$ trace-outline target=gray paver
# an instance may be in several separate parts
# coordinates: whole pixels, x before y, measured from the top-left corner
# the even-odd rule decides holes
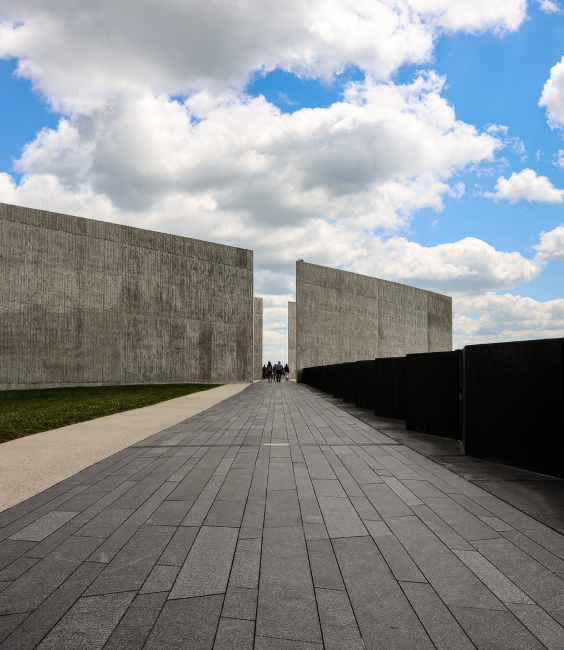
[[[156,565],[151,572],[139,592],[139,594],[161,592],[168,592],[170,591],[179,572],[179,568],[174,566],[162,565]]]
[[[318,588],[337,590],[344,590],[345,588],[339,567],[337,563],[331,542],[328,540],[315,540],[307,542],[308,551],[314,586]]]
[[[509,603],[508,607],[519,620],[550,650],[561,650],[564,646],[564,627],[560,625],[539,606],[532,604],[525,604]]]
[[[261,539],[239,539],[237,546],[229,580],[229,584],[236,587],[253,588],[258,587],[261,555]]]
[[[174,528],[157,526],[142,526],[132,538],[108,565],[89,589],[87,595],[96,595],[137,590],[142,586],[174,533]]]
[[[198,527],[179,527],[176,531],[160,557],[157,564],[176,566],[182,566],[199,531]]]
[[[403,590],[421,621],[434,644],[437,650],[473,650],[474,646],[466,634],[430,585],[426,584],[406,582],[402,584]]]
[[[338,563],[342,573],[350,600],[365,644],[367,648],[384,648],[392,650],[432,649],[433,645],[399,585],[388,568],[371,537],[337,538],[333,543]]]
[[[211,527],[203,526],[195,540],[170,594],[170,599],[190,598],[222,593],[226,591],[228,579],[237,542],[238,530],[234,528]]]
[[[104,647],[104,650],[141,650],[166,600],[166,592],[138,595],[122,618]]]
[[[291,490],[279,491],[272,491],[268,490],[267,497],[265,515],[265,528],[278,527],[300,526],[302,523],[300,507],[296,491]]]
[[[321,643],[321,635],[313,587],[310,574],[306,543],[301,527],[264,529],[257,620],[256,635],[291,640]]]
[[[369,534],[349,499],[346,497],[318,497],[318,500],[330,538],[349,537],[355,537]]]
[[[240,619],[255,620],[257,603],[258,589],[252,589],[229,586],[225,599],[222,614],[223,617]]]
[[[104,537],[108,537],[114,533],[129,517],[135,511],[132,509],[113,509],[108,508],[96,516],[88,523],[79,529],[75,534],[81,536]]]
[[[29,615],[26,613],[19,613],[21,614],[16,614],[0,616],[0,643],[14,631],[25,619]]]
[[[167,600],[157,620],[145,645],[143,650],[183,650],[190,648],[201,650],[212,650],[223,601],[223,595],[189,598],[175,600]]]
[[[18,627],[2,646],[3,650],[7,649],[14,650],[30,650],[36,647],[43,637],[48,633],[103,569],[103,565],[85,562],[75,572],[36,609],[26,618],[23,624]]]
[[[476,646],[481,650],[540,650],[544,647],[511,612],[469,608],[453,607],[451,610],[462,627]]]
[[[321,624],[325,650],[363,650],[365,646],[363,642],[347,595],[345,591],[341,591],[322,589],[316,589],[316,596]]]
[[[51,631],[38,647],[39,650],[59,650],[63,648],[72,648],[78,650],[97,650],[102,648],[132,600],[135,594],[131,593],[110,594],[81,598]]]
[[[246,620],[238,620],[227,618],[221,618],[219,624],[213,650],[232,650],[236,648],[238,650],[253,650],[254,640],[254,623]]]
[[[101,541],[97,538],[70,538],[45,558],[32,567],[6,589],[0,593],[0,614],[8,614],[24,612],[34,610],[69,577],[92,552]]]
[[[12,540],[33,541],[37,542],[43,540],[77,515],[77,512],[72,512],[52,511],[26,527],[9,537]]]

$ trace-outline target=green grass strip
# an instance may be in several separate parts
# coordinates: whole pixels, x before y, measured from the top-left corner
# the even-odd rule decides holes
[[[211,384],[172,384],[168,385],[146,385],[62,388],[30,390],[0,391],[0,443],[33,434],[117,413],[147,406],[168,400],[217,387]]]

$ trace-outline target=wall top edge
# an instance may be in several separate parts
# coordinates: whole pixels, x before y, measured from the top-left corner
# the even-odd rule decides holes
[[[398,287],[410,289],[416,292],[424,293],[431,296],[436,297],[442,301],[452,303],[452,297],[447,295],[401,283],[365,275],[340,269],[313,264],[298,260],[296,263],[296,282],[305,282],[311,284],[318,284],[310,279],[300,279],[300,267],[306,273],[310,270],[314,273],[324,273],[333,275],[336,277],[341,276],[346,285],[341,290],[347,292],[346,279],[363,284],[369,289],[368,294],[377,292],[380,284],[391,288]],[[366,296],[381,299],[386,299],[377,295]],[[327,286],[326,282],[318,285],[321,286]],[[338,289],[337,286],[332,288]]]
[[[525,343],[530,344],[545,344],[549,341],[562,343],[564,346],[564,337],[546,337],[548,338],[531,339],[500,341],[485,343],[477,343],[464,345],[462,350],[469,350],[476,348],[499,346],[506,346],[512,344],[521,344]]]
[[[0,219],[19,223],[34,227],[115,242],[190,257],[198,258],[253,271],[253,251],[227,245],[123,225],[94,219],[30,208],[0,202]]]

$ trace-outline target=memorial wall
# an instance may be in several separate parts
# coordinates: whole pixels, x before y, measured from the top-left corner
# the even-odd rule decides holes
[[[298,261],[296,265],[295,341],[298,382],[303,368],[385,357],[401,357],[411,353],[452,351],[452,301],[451,297],[389,281]],[[293,319],[289,312],[289,327]]]
[[[0,204],[0,342],[0,390],[71,386],[164,383],[220,383],[253,381],[253,251],[99,221],[10,205]]]

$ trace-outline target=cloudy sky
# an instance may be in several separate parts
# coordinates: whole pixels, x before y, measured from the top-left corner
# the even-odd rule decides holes
[[[474,342],[564,336],[564,7],[550,0],[134,0],[0,0],[0,201],[110,221],[254,249],[255,253],[255,293],[265,298],[265,359],[286,361],[287,301],[294,296],[295,259],[354,271],[453,295],[455,347]]]

